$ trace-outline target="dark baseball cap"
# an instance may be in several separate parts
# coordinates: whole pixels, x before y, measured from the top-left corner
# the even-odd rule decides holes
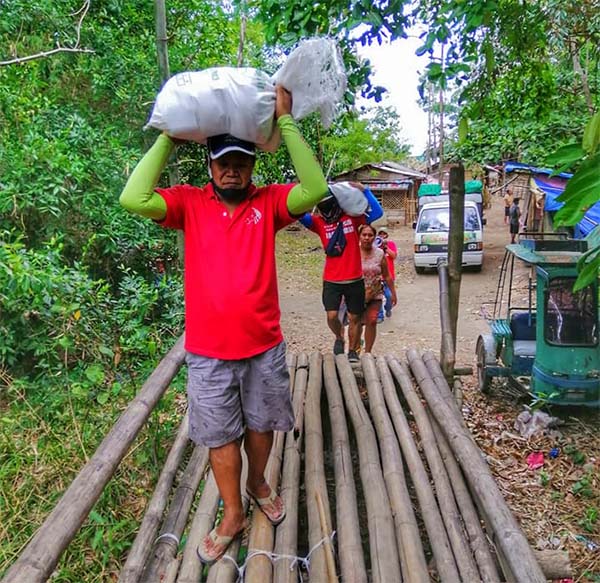
[[[210,159],[214,160],[230,152],[237,151],[244,153],[251,156],[255,156],[255,144],[237,138],[229,134],[222,134],[210,137],[207,139],[207,143]]]

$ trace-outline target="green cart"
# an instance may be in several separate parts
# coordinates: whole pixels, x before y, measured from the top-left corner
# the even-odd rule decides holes
[[[560,234],[550,235],[532,234],[521,238],[517,244],[508,245],[501,268],[493,315],[489,323],[491,333],[479,336],[476,347],[478,386],[484,392],[490,392],[494,377],[504,377],[546,402],[559,405],[582,405],[592,407],[600,407],[600,358],[597,281],[578,292],[572,292],[577,275],[576,262],[588,249],[589,240],[574,240]],[[515,261],[518,259],[530,266],[528,284],[519,291],[515,290]],[[514,300],[519,295],[524,299]]]

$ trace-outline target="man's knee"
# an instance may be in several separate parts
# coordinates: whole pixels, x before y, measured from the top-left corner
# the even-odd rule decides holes
[[[331,323],[339,322],[338,313],[337,311],[328,311],[326,312],[327,320],[330,324]]]

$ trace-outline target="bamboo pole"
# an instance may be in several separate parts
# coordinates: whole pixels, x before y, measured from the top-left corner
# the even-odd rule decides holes
[[[526,581],[530,583],[544,583],[546,579],[522,530],[504,500],[490,471],[471,435],[454,413],[454,411],[440,395],[434,382],[429,375],[425,363],[420,358],[416,350],[412,349],[407,352],[411,369],[432,412],[443,431],[454,453],[458,459],[471,489],[476,492],[485,510],[494,533],[497,537],[497,543],[502,550],[511,572],[516,581]]]
[[[345,355],[338,355],[335,359],[346,406],[354,429],[358,450],[360,466],[360,473],[367,510],[371,564],[371,576],[374,583],[385,583],[402,580],[393,520],[391,516],[390,503],[384,481],[376,436],[367,412],[361,401],[355,377],[352,368]]]
[[[32,583],[45,582],[54,570],[62,553],[70,543],[110,479],[157,403],[163,395],[184,361],[183,335],[155,369],[136,396],[121,415],[89,461],[82,469],[17,560],[6,573],[3,579],[3,583]]]
[[[318,492],[315,497],[318,511],[321,529],[321,537],[325,540],[324,544],[327,572],[327,583],[337,583],[338,579],[336,573],[335,559],[333,551],[332,542],[329,536],[325,511],[322,500]]]
[[[496,563],[488,545],[487,538],[483,530],[478,513],[461,470],[443,433],[430,411],[429,415],[441,455],[448,472],[457,502],[460,508],[474,555],[484,582],[495,582],[499,580]],[[461,406],[462,402],[462,388],[459,380],[454,380],[454,390],[451,395],[440,367],[433,353],[429,351],[421,356],[426,367],[441,395],[447,397],[449,405],[462,422]]]
[[[248,546],[248,558],[246,562],[245,583],[270,583],[273,579],[273,566],[269,557],[261,554],[251,556],[253,551],[264,551],[268,553],[273,552],[274,540],[274,527],[262,511],[255,505],[252,519],[250,535]],[[278,490],[285,434],[281,432],[275,432],[272,447],[265,472],[265,478],[274,491]]]
[[[189,425],[189,414],[186,413],[159,477],[152,497],[147,507],[137,535],[130,550],[125,564],[119,575],[119,583],[137,583],[143,568],[147,560],[152,547],[151,544],[156,535],[165,510],[176,473],[185,452],[186,447],[189,441],[188,435]]]
[[[403,394],[412,412],[417,425],[421,443],[434,483],[436,496],[451,546],[462,580],[467,582],[480,580],[479,573],[462,527],[460,515],[449,478],[436,443],[434,432],[424,407],[412,384],[401,380],[409,377],[409,372],[397,360],[390,358],[388,362],[390,369],[398,381]]]
[[[448,278],[448,265],[443,261],[439,261],[437,267],[438,271],[439,293],[439,305],[441,332],[441,337],[440,358],[444,374],[449,382],[453,379],[455,360],[455,347],[454,338],[452,330]]]
[[[425,468],[414,440],[407,420],[392,380],[388,377],[384,370],[384,395],[396,433],[398,437],[415,490],[435,560],[438,573],[442,582],[455,583],[460,579],[443,521]],[[399,384],[411,384],[410,380],[401,369],[396,376]],[[389,365],[390,356],[387,360]]]
[[[142,581],[158,581],[162,580],[169,563],[175,558],[195,495],[201,480],[205,472],[209,459],[209,449],[202,446],[196,446],[187,465],[180,482],[177,487],[159,535],[144,569]]]
[[[239,553],[242,543],[242,537],[240,536],[234,539],[227,550],[223,558],[212,565],[208,572],[207,583],[233,583],[238,581],[239,573],[237,563]],[[240,481],[243,512],[246,513],[249,507],[249,499],[245,491],[245,485],[247,481],[248,469],[248,458],[242,449],[242,469]],[[191,583],[197,583],[198,579],[188,582]],[[212,528],[211,524],[208,529]]]
[[[464,243],[464,211],[465,195],[464,168],[461,162],[450,168],[449,183],[449,195],[450,229],[448,245],[449,306],[453,344],[456,348],[457,327],[462,269],[462,259]]]
[[[296,556],[297,552],[298,522],[299,488],[303,431],[303,418],[300,418],[300,411],[304,409],[304,401],[308,376],[308,356],[303,353],[297,357],[294,381],[293,402],[294,416],[296,420],[294,429],[286,434],[280,494],[286,507],[286,519],[276,528],[276,538],[274,550],[276,555]],[[275,563],[273,571],[274,580],[278,583],[295,583],[298,579],[296,562],[292,559],[282,558]]]
[[[184,550],[179,573],[177,583],[198,583],[200,580],[203,566],[197,554],[197,548],[200,543],[213,527],[220,500],[218,488],[212,470],[210,470],[205,480],[203,490],[191,524],[189,529],[188,536]]]
[[[336,505],[337,543],[341,575],[341,580],[345,583],[367,583],[367,576],[360,534],[360,528],[357,505],[357,498],[353,472],[353,464],[350,449],[350,443],[340,386],[338,381],[333,354],[328,353],[324,355],[324,381],[329,409],[329,415],[332,433],[332,447],[336,488],[335,493]]]
[[[320,581],[327,581],[327,570],[325,550],[323,544],[319,545],[323,537],[318,509],[315,500],[317,495],[321,496],[325,506],[325,526],[329,537],[332,533],[333,529],[326,483],[325,478],[321,413],[322,371],[322,357],[320,353],[315,352],[310,355],[308,384],[306,394],[305,417],[305,488],[309,530],[308,535],[309,547],[314,550],[311,556],[310,569],[311,580]]]
[[[432,352],[428,351],[421,355],[428,372],[437,388],[440,396],[448,406],[455,414],[460,423],[466,428],[459,404],[453,393],[449,391],[449,386],[444,377],[439,363]],[[486,527],[487,534],[493,545],[503,573],[508,581],[515,582],[515,577],[508,562],[505,557],[503,551],[495,542],[496,538],[492,524],[487,514],[484,506],[476,491],[470,489],[472,498],[476,505],[479,515],[482,519]]]
[[[491,552],[483,529],[480,520],[459,466],[444,435],[432,414],[428,412],[429,416],[442,459],[446,467],[457,503],[460,509],[463,520],[480,574],[482,583],[499,583],[500,579],[494,558]]]
[[[406,482],[404,467],[399,443],[387,410],[383,393],[382,383],[391,381],[385,360],[381,358],[377,359],[377,365],[371,354],[364,354],[362,362],[369,398],[369,408],[378,437],[382,465],[396,530],[396,537],[403,579],[407,583],[427,583],[430,579],[415,515]]]

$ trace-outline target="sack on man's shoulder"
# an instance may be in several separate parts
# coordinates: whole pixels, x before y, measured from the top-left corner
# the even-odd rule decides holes
[[[356,217],[364,215],[368,209],[368,201],[363,191],[350,183],[344,181],[330,184],[329,188],[332,193],[345,214]]]

